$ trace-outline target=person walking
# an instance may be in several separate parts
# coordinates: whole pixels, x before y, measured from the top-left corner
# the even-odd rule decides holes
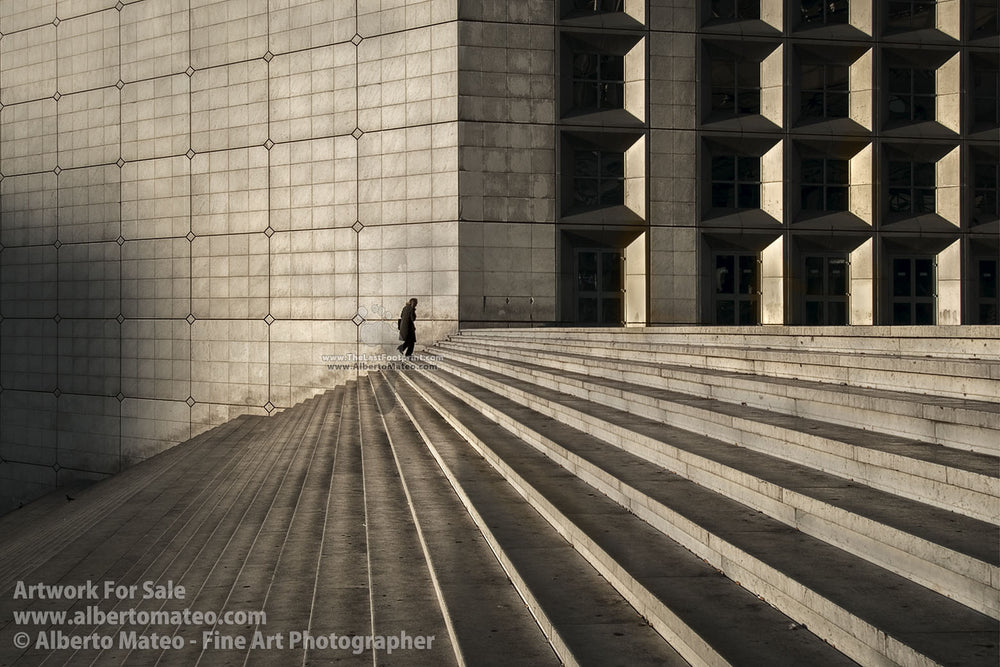
[[[396,349],[402,354],[409,358],[412,354],[416,340],[415,326],[417,299],[412,297],[404,307],[401,312],[399,322],[399,339],[404,342]]]

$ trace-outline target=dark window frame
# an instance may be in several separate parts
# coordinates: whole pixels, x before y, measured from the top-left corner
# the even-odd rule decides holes
[[[885,87],[887,94],[887,120],[905,123],[931,121],[936,120],[936,72],[932,69],[909,67],[888,67]],[[901,110],[893,109],[896,104],[904,106]],[[928,77],[931,85],[928,93],[927,82]]]
[[[582,16],[609,13],[620,13],[624,11],[624,0],[563,0],[564,12],[568,15],[573,15]]]
[[[886,28],[891,31],[906,31],[935,28],[936,12],[936,0],[890,0],[886,6]]]
[[[591,113],[615,109],[624,109],[625,101],[625,55],[590,50],[574,49],[572,54],[571,85],[572,112]],[[593,103],[584,103],[587,89],[590,89]],[[580,67],[584,58],[590,61],[592,69]]]
[[[573,167],[572,182],[573,210],[595,210],[606,207],[624,205],[625,163],[624,152],[605,150],[596,146],[578,146],[573,148]],[[582,157],[585,153],[591,155],[596,167],[589,173],[582,173],[579,169],[582,163]],[[581,184],[592,184],[591,188],[584,190],[580,189]],[[620,176],[617,169],[610,170],[616,162],[620,167]],[[585,196],[589,192],[592,199]],[[610,183],[611,187],[605,187]]]
[[[711,20],[719,20],[723,21],[736,20],[756,20],[760,19],[760,4],[759,0],[711,0],[709,8],[709,16]]]
[[[973,165],[973,214],[975,223],[986,222],[1000,219],[1000,162],[975,161]]]
[[[802,257],[803,285],[802,294],[803,304],[802,323],[807,326],[842,326],[850,323],[850,255],[845,253],[832,254],[810,253]],[[836,279],[832,266],[835,262],[843,265],[843,272],[841,289],[837,289]],[[813,276],[811,264],[820,264],[818,278]]]
[[[761,205],[761,165],[759,156],[724,154],[711,156],[711,172],[710,179],[712,208],[725,209],[759,209]],[[729,160],[733,161],[731,165],[725,164]]]
[[[889,268],[892,272],[892,276],[888,283],[890,302],[890,323],[894,325],[935,325],[937,318],[936,310],[937,294],[936,276],[937,268],[936,258],[932,256],[908,256],[898,255],[889,258]],[[926,280],[921,280],[921,269],[926,269]]]
[[[971,11],[972,19],[973,23],[971,27],[972,34],[974,38],[979,38],[1000,35],[1000,10],[995,0],[973,0]],[[982,18],[976,19],[980,12],[982,12]]]
[[[990,68],[973,66],[972,77],[972,93],[973,121],[976,126],[983,126],[996,127],[1000,126],[1000,67],[994,65]]]
[[[936,163],[902,159],[900,160],[892,159],[887,162],[887,187],[889,214],[894,216],[909,217],[933,213],[936,211]]]
[[[844,118],[849,117],[849,66],[838,63],[828,63],[802,62],[801,81],[807,82],[811,73],[808,69],[815,68],[821,72],[821,88],[808,88],[804,85],[800,92],[800,116],[804,118]],[[835,74],[847,74],[842,79]],[[820,113],[813,113],[817,108]]]
[[[800,160],[800,209],[804,211],[841,212],[849,210],[849,160],[829,157],[807,157]],[[813,166],[818,166],[819,179],[809,180],[810,174],[815,173]],[[822,206],[813,206],[808,203],[816,199],[816,193]],[[842,180],[835,179],[842,174]]]
[[[733,54],[712,54],[710,61],[711,102],[710,107],[712,113],[730,116],[757,115],[761,114],[761,105],[760,62],[756,60],[748,60]]]
[[[800,4],[800,26],[813,26],[845,24],[849,22],[849,0],[803,0]]]

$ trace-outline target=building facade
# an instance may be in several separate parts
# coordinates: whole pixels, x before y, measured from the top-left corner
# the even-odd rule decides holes
[[[70,478],[100,478],[240,413],[269,414],[355,374],[350,362],[394,352],[398,312],[407,298],[418,297],[418,343],[429,343],[463,326],[726,324],[747,325],[996,324],[1000,227],[1000,75],[997,1],[529,0],[502,3],[465,0],[10,0],[0,3],[0,472],[8,507]]]

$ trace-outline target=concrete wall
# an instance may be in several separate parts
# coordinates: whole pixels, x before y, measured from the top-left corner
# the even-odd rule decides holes
[[[456,2],[285,0],[27,0],[0,4],[0,317],[0,497],[0,512],[72,478],[100,478],[240,413],[267,414],[339,382],[352,371],[328,368],[329,356],[394,352],[397,314],[408,296],[419,297],[419,337],[427,342],[456,328],[458,309],[458,32]]]
[[[506,324],[525,325],[556,320],[557,270],[555,261],[556,135],[553,129],[556,104],[554,2],[492,3],[464,0],[460,3],[459,53],[460,187],[460,318],[463,326]]]

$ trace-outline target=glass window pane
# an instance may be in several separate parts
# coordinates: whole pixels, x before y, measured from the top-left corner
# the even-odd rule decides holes
[[[579,150],[575,152],[575,175],[579,177],[596,177],[598,173],[598,165],[599,163],[598,152],[594,151],[583,151]]]
[[[716,208],[736,208],[736,188],[735,184],[729,183],[712,183],[712,206]]]
[[[907,297],[911,296],[912,284],[912,268],[910,260],[897,258],[893,260],[893,296],[898,297]]]
[[[748,90],[742,90],[738,91],[737,108],[737,112],[741,114],[756,114],[760,112],[760,98],[758,89],[752,89]]]
[[[619,55],[606,55],[601,56],[600,63],[601,67],[600,74],[603,81],[624,81],[624,57]]]
[[[998,170],[997,165],[988,163],[976,163],[974,167],[974,186],[977,188],[997,188],[998,184]]]
[[[740,183],[738,187],[738,195],[737,208],[760,208],[760,184],[744,184]]]
[[[824,98],[822,92],[803,92],[801,95],[801,114],[808,117],[824,117]]]
[[[597,252],[578,252],[578,290],[584,292],[597,291],[598,287],[598,257]]]
[[[915,278],[914,282],[915,290],[915,296],[922,297],[934,296],[934,279],[933,260],[928,258],[921,258],[914,261],[914,270]]]
[[[730,90],[734,87],[736,78],[735,71],[735,62],[727,59],[714,59],[711,64],[711,80],[713,88],[719,88],[723,90]]]
[[[844,187],[828,187],[826,194],[825,210],[832,211],[844,211],[848,210],[848,189]]]
[[[803,210],[814,211],[824,210],[824,194],[822,186],[803,186],[801,189],[801,207]]]
[[[901,189],[889,188],[889,204],[890,212],[895,213],[907,213],[911,212],[913,208],[912,199],[912,191],[909,189]]]
[[[602,267],[602,291],[614,291],[622,289],[622,256],[616,253],[604,252],[601,257]]]
[[[913,184],[917,186],[928,187],[933,187],[935,184],[935,163],[913,163]]]
[[[760,178],[760,159],[756,157],[750,157],[742,156],[737,158],[738,180],[743,182],[752,181],[759,184]]]
[[[826,324],[830,326],[844,326],[848,324],[848,315],[846,302],[842,301],[832,301],[827,303],[827,320]]]
[[[604,84],[601,88],[601,99],[600,108],[605,109],[620,109],[624,107],[624,85],[616,83]]]
[[[913,92],[916,94],[933,96],[935,93],[935,70],[915,69],[912,70]]]
[[[759,18],[759,0],[739,0],[738,5],[738,17],[744,19],[754,19]]]
[[[758,264],[756,256],[741,255],[739,258],[740,278],[739,288],[741,294],[752,294],[756,293],[757,277],[757,268]]]
[[[735,0],[712,0],[712,16],[716,18],[735,18]]]
[[[573,85],[573,109],[587,110],[596,108],[598,97],[598,87],[590,83],[575,82]]]
[[[917,325],[933,325],[935,322],[935,307],[933,303],[919,302],[914,304],[915,317],[913,323]]]
[[[912,324],[911,304],[909,302],[893,303],[893,324],[898,325],[908,325]]]
[[[735,324],[735,305],[734,301],[726,299],[728,300],[721,300],[716,302],[716,323],[722,325],[731,325]]]
[[[601,324],[614,325],[620,324],[623,320],[622,313],[622,303],[620,298],[610,298],[606,297],[602,299],[602,317]]]
[[[826,114],[831,117],[840,118],[845,118],[849,116],[849,93],[829,92],[827,95],[827,107]]]
[[[624,176],[624,157],[622,153],[610,153],[606,152],[600,154],[601,162],[601,175],[605,177],[615,177],[620,178]]]
[[[998,281],[997,274],[998,262],[995,260],[980,260],[978,273],[979,293],[980,298],[997,298]]]
[[[820,296],[824,294],[824,257],[805,257],[805,263],[806,295],[813,296]]]
[[[596,79],[598,74],[597,67],[598,57],[596,54],[580,53],[575,53],[573,59],[573,77],[579,79]]]
[[[735,281],[734,278],[735,256],[731,255],[720,255],[716,257],[716,294],[734,294]]]
[[[848,182],[849,169],[847,160],[842,160],[830,159],[826,160],[827,176],[827,183],[837,185],[846,185]]]
[[[801,175],[802,183],[807,184],[823,184],[823,168],[824,164],[822,159],[803,159],[801,165]]]
[[[757,62],[747,61],[738,61],[736,65],[737,71],[737,82],[741,88],[759,89],[760,83],[760,66]]]
[[[735,180],[735,157],[731,156],[712,156],[712,181],[731,181]]]
[[[828,292],[830,295],[845,296],[847,293],[848,277],[848,263],[846,259],[840,258],[830,258],[828,262]]]
[[[911,109],[911,120],[917,121],[934,120],[936,116],[935,103],[935,98],[932,96],[914,96]]]
[[[891,186],[911,186],[911,173],[912,171],[910,162],[896,161],[890,161],[888,166],[889,168],[889,177],[888,181]]]
[[[820,326],[824,324],[822,317],[822,310],[823,302],[817,301],[807,301],[805,304],[805,324],[808,326]]]
[[[826,65],[825,69],[826,89],[834,91],[849,91],[849,67],[841,65]]]
[[[894,68],[890,68],[888,72],[887,83],[888,90],[892,93],[903,94],[908,94],[912,92],[911,87],[911,70],[907,69]]]
[[[914,205],[913,212],[918,213],[931,213],[935,212],[935,190],[920,189],[914,191]]]
[[[890,94],[888,98],[888,115],[891,120],[909,120],[911,111],[910,98],[897,95]]]
[[[802,90],[822,90],[823,88],[825,70],[823,64],[811,63],[803,63],[801,67],[801,81],[800,85]]]
[[[573,184],[573,196],[574,202],[578,205],[586,207],[593,207],[598,205],[598,181],[595,179],[574,179]]]
[[[601,191],[599,197],[599,205],[604,206],[612,206],[624,204],[624,183],[621,181],[612,181],[606,180],[601,182]]]

